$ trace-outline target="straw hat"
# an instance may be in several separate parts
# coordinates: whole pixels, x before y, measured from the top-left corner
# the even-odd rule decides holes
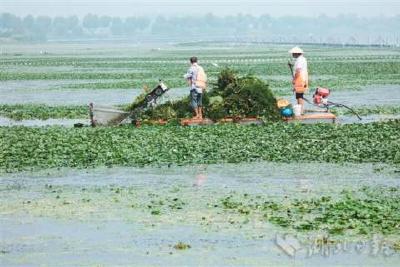
[[[288,100],[284,99],[279,99],[277,102],[278,109],[279,107],[280,109],[286,107],[290,105],[290,102]]]
[[[295,47],[294,47],[290,50],[289,51],[290,54],[302,54],[304,53],[302,49],[297,46]]]

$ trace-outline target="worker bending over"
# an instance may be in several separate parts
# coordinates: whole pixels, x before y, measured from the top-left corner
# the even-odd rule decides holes
[[[292,63],[288,63],[292,70],[292,74],[293,78],[292,82],[293,86],[293,91],[295,92],[296,96],[297,103],[301,106],[302,113],[304,113],[304,94],[308,89],[308,70],[307,61],[303,54],[304,54],[303,50],[296,46],[289,51],[293,58],[295,58],[294,69]]]

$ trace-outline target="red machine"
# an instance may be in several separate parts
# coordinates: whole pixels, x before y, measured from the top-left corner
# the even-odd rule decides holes
[[[330,94],[330,90],[327,88],[317,87],[315,92],[313,96],[313,100],[314,104],[319,105],[327,105],[328,103],[328,97]]]
[[[332,101],[328,101],[328,97],[330,94],[330,89],[321,87],[317,87],[314,94],[313,95],[313,103],[310,103],[306,98],[305,100],[309,103],[322,108],[326,108],[328,110],[332,107],[343,107],[349,110],[355,115],[357,116],[359,120],[363,119],[351,108],[343,104],[331,102]]]

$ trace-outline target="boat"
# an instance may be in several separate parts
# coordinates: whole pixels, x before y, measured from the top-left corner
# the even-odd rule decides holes
[[[285,121],[290,122],[312,123],[335,123],[337,118],[336,115],[330,112],[317,112],[313,113],[306,113],[302,115],[298,116],[288,117],[290,118],[284,118]]]

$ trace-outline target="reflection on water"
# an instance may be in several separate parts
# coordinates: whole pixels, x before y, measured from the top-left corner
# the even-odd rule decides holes
[[[296,179],[298,184],[299,192],[304,193],[310,193],[312,190],[312,182],[311,180],[304,177],[300,177]]]
[[[204,173],[200,173],[196,175],[196,180],[195,185],[200,187],[201,186],[205,183],[207,179],[207,175]]]
[[[206,183],[207,179],[207,165],[201,165],[194,167],[196,168],[195,181],[193,185],[193,186],[200,187],[204,185]]]

